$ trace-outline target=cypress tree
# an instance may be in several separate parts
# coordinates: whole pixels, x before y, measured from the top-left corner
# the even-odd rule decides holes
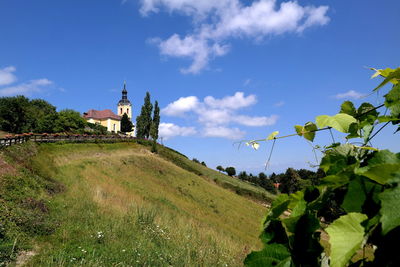
[[[137,132],[136,136],[139,138],[149,138],[152,121],[151,115],[153,107],[150,100],[150,93],[146,91],[146,95],[144,99],[144,103],[141,109],[141,113],[140,114],[137,118],[136,126],[137,128]]]
[[[158,138],[159,129],[160,117],[160,109],[157,101],[155,101],[153,118],[150,133],[150,137],[151,135],[152,139],[156,141]]]

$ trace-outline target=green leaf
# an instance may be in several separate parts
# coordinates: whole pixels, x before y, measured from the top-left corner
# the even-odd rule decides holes
[[[376,70],[380,72],[379,75],[386,77],[383,82],[376,87],[373,91],[375,91],[379,89],[385,85],[389,82],[390,82],[395,85],[399,83],[398,82],[400,79],[400,68],[395,69],[395,70],[387,68],[388,69],[382,70]]]
[[[266,246],[263,250],[257,252],[253,252],[249,254],[246,258],[244,262],[245,266],[254,267],[272,266],[287,267],[291,267],[291,256],[289,252],[285,246],[278,244],[271,244]]]
[[[400,119],[400,84],[394,86],[389,93],[385,95],[385,106],[389,108],[391,112],[391,116],[394,118],[396,118]]]
[[[349,127],[349,131],[348,129],[349,135],[346,136],[346,139],[356,138],[360,137],[359,132],[359,124],[357,123],[351,123]]]
[[[279,133],[279,131],[275,131],[269,135],[266,140],[273,140]]]
[[[344,133],[348,133],[349,131],[349,126],[353,123],[357,122],[357,120],[353,117],[347,114],[341,113],[340,113],[333,116],[323,115],[316,117],[316,123],[319,128],[330,127],[331,127],[339,131]]]
[[[350,101],[346,101],[342,103],[340,113],[348,114],[349,115],[355,117],[357,114],[357,112],[355,108],[353,103]]]
[[[268,216],[266,220],[267,221],[273,218],[277,218],[285,211],[286,211],[290,203],[290,199],[288,195],[284,194],[280,194],[272,203],[270,211]]]
[[[303,134],[304,138],[312,142],[313,142],[314,139],[316,134],[315,131],[317,131],[318,128],[317,127],[314,123],[310,122],[309,122],[305,124],[304,129],[306,132]]]
[[[367,143],[368,140],[374,128],[374,126],[369,124],[369,125],[364,126],[363,129],[363,138],[365,143]]]
[[[345,174],[334,175],[330,175],[325,177],[320,181],[321,185],[326,185],[332,187],[333,189],[339,187],[340,187],[348,183],[349,183],[350,177],[344,173]]]
[[[295,125],[294,128],[295,126],[296,133],[300,136],[302,136],[303,135],[304,127],[300,125]]]
[[[361,178],[357,177],[349,183],[348,190],[346,194],[343,202],[341,206],[346,212],[361,212],[362,210],[362,206],[367,198],[363,187],[361,183],[362,183]]]
[[[320,164],[320,168],[324,170],[327,175],[333,175],[338,174],[342,172],[347,169],[353,169],[356,163],[355,156],[356,154],[354,146],[350,144],[346,144],[335,147],[326,152],[324,157],[322,159]]]
[[[360,168],[356,168],[355,171],[356,174],[365,176],[372,180],[373,180],[381,184],[385,184],[392,178],[393,178],[396,173],[400,172],[400,156],[398,153],[397,155],[393,153],[388,150],[381,150],[374,153],[372,157],[368,162],[368,165]]]
[[[386,190],[379,195],[379,199],[381,200],[381,208],[380,212],[382,216],[381,216],[380,220],[382,224],[382,230],[383,234],[387,234],[391,230],[399,226],[400,224],[400,187],[397,185],[396,187]]]
[[[339,267],[346,266],[348,262],[357,250],[360,248],[364,238],[364,228],[359,224],[367,219],[366,215],[359,213],[349,213],[349,214],[342,216],[336,220],[330,225],[325,229],[329,236],[329,242],[331,246],[331,252],[330,256],[331,260],[331,267]]]
[[[357,111],[357,119],[361,122],[369,123],[373,123],[375,121],[379,114],[376,110],[375,108],[377,108],[375,106],[367,102],[365,102],[361,104]]]
[[[318,128],[317,127],[314,123],[310,122],[306,122],[305,126],[296,125],[295,128],[296,132],[299,136],[303,136],[306,139],[312,142],[314,139],[316,134],[315,131],[317,131]]]

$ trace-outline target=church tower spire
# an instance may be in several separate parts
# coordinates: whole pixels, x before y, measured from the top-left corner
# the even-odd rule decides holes
[[[126,81],[124,81],[124,83],[122,93],[122,97],[120,101],[118,103],[118,115],[122,117],[125,112],[130,120],[131,118],[132,120],[132,105],[127,96],[128,92],[126,88]]]

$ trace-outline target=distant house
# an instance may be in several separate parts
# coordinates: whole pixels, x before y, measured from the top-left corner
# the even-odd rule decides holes
[[[83,117],[90,123],[99,124],[106,127],[109,132],[113,132],[115,133],[120,132],[121,128],[121,120],[122,116],[126,113],[129,119],[132,120],[132,103],[128,100],[127,96],[126,83],[124,83],[124,87],[122,91],[122,97],[117,106],[117,111],[118,115],[109,109],[101,110],[97,110],[91,109],[87,112],[83,113]],[[134,131],[128,134],[133,136],[135,133]]]

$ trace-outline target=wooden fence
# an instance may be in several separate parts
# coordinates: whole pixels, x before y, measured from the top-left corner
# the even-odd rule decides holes
[[[34,142],[43,143],[66,142],[108,142],[112,143],[117,142],[125,142],[135,140],[137,139],[135,137],[119,135],[77,135],[79,134],[73,135],[64,135],[52,134],[54,135],[46,134],[22,134],[24,135],[8,136],[0,139],[0,148],[6,147],[11,145],[24,143],[30,140]]]

